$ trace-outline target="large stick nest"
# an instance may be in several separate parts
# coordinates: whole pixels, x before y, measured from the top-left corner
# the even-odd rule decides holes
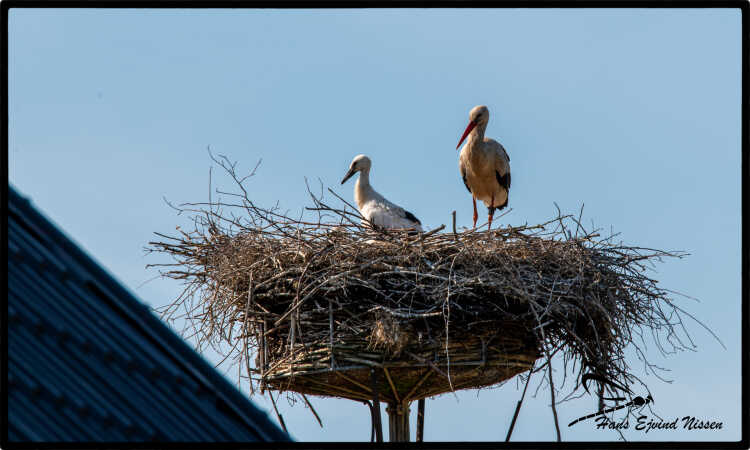
[[[266,389],[367,400],[377,391],[381,401],[409,401],[459,389],[492,386],[533,367],[549,369],[552,356],[561,352],[566,374],[571,363],[577,388],[583,374],[590,373],[626,388],[638,380],[625,360],[625,348],[632,344],[647,369],[651,367],[635,338],[649,333],[664,354],[685,348],[677,334],[684,312],[674,305],[666,291],[644,273],[648,261],[680,254],[623,245],[584,229],[579,218],[559,215],[548,223],[483,231],[443,232],[444,227],[423,234],[371,229],[340,196],[340,208],[323,203],[323,195],[312,195],[314,219],[291,217],[275,208],[265,209],[254,204],[231,163],[215,159],[234,177],[241,193],[219,192],[231,201],[186,204],[177,209],[194,213],[195,230],[172,236],[160,234],[164,242],[151,242],[150,250],[175,257],[174,264],[163,264],[162,275],[186,282],[186,290],[164,313],[170,316],[182,305],[193,320],[199,340],[228,343],[254,384]],[[372,383],[372,368],[380,374],[378,383]]]

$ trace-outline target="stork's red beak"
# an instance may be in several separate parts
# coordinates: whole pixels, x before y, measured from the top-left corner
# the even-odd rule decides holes
[[[472,121],[470,121],[461,138],[456,148],[457,149],[459,148],[464,140],[474,128],[476,126],[476,122]]]

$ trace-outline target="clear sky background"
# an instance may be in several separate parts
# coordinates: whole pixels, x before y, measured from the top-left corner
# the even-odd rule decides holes
[[[182,291],[178,282],[158,279],[145,265],[160,260],[143,252],[154,231],[170,233],[189,222],[164,204],[163,196],[176,203],[208,200],[209,146],[249,171],[261,157],[264,161],[249,186],[256,203],[299,211],[310,204],[303,177],[318,180],[350,199],[354,183],[338,185],[354,155],[364,152],[373,159],[371,182],[382,194],[412,211],[430,229],[449,222],[455,208],[460,226],[471,226],[471,198],[459,178],[456,147],[473,105],[486,104],[492,113],[486,135],[502,142],[510,154],[513,180],[509,203],[513,210],[498,221],[502,224],[539,223],[555,216],[554,202],[571,214],[585,204],[584,222],[617,232],[626,244],[690,252],[688,258],[664,261],[651,274],[665,286],[701,300],[676,299],[715,331],[726,345],[726,350],[694,322],[688,325],[698,349],[663,359],[651,345],[652,361],[670,369],[671,384],[643,374],[642,366],[635,358],[630,363],[648,383],[655,399],[654,412],[669,420],[687,415],[724,422],[722,430],[625,432],[630,440],[740,440],[740,199],[741,15],[739,9],[621,9],[375,10],[11,10],[9,22],[9,177],[12,184],[144,302],[155,308],[169,303]],[[445,395],[427,401],[425,439],[441,441],[504,440],[520,391],[514,380],[499,388]],[[361,403],[312,398],[325,426],[321,429],[303,404],[278,403],[294,439],[369,441],[370,414]],[[542,389],[535,398],[527,396],[513,434],[513,440],[555,440],[548,390]],[[567,422],[595,410],[596,400],[589,396],[557,406],[564,440],[616,440],[618,435],[584,422],[568,429]],[[214,186],[227,189],[233,186],[214,169]],[[223,364],[219,369],[236,382],[237,369]],[[273,414],[268,400],[255,398],[256,404]]]

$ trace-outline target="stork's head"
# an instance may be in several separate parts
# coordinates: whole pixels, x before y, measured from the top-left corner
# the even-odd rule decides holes
[[[343,179],[342,178],[341,184],[343,184],[358,171],[369,171],[371,166],[371,162],[370,158],[363,154],[355,156],[350,165],[348,171]]]
[[[488,108],[484,105],[480,105],[473,107],[469,114],[470,121],[478,123],[484,123],[488,122],[489,118],[489,112]]]
[[[489,111],[487,107],[483,105],[478,105],[471,109],[469,116],[470,121],[461,138],[456,148],[458,149],[463,141],[476,126],[483,126],[487,124],[489,120]]]

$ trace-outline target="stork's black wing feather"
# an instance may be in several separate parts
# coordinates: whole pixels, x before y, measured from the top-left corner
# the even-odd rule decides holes
[[[470,193],[472,193],[471,189],[468,184],[467,181],[467,179],[465,169],[462,165],[460,168],[460,172],[462,177],[462,179],[467,189]]]
[[[404,210],[406,218],[411,221],[421,225],[421,223],[419,219],[414,216],[411,212]]]
[[[507,191],[509,191],[511,183],[511,178],[510,171],[509,171],[504,175],[502,177],[498,171],[496,171],[496,178],[500,186],[501,186]]]

